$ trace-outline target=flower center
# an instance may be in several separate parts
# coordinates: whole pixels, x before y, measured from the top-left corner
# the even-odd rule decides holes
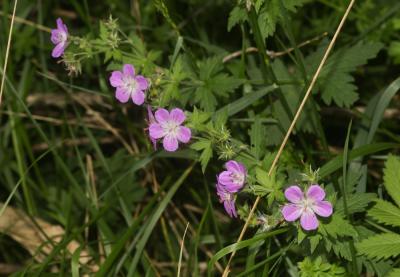
[[[62,43],[66,42],[67,38],[67,36],[65,32],[60,31],[56,33],[56,40],[59,42],[57,43]]]
[[[131,93],[135,92],[136,90],[137,83],[135,79],[129,76],[128,76],[123,79],[125,88]]]
[[[173,121],[167,121],[164,125],[163,127],[164,131],[170,135],[175,136],[176,138],[178,131],[178,127],[180,126]]]
[[[232,176],[231,174],[233,182],[237,184],[243,184],[244,182],[245,176],[243,174],[237,173],[232,173]]]
[[[309,209],[313,209],[312,208],[314,205],[314,200],[308,199],[309,198],[304,198],[302,201],[303,210],[305,211]]]

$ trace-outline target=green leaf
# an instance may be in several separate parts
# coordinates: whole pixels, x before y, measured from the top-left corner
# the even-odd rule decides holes
[[[242,23],[247,20],[248,20],[247,15],[247,13],[245,9],[241,7],[237,6],[230,12],[230,14],[228,20],[228,26],[227,28],[228,32],[236,25]]]
[[[180,177],[171,187],[167,193],[163,196],[162,200],[159,204],[154,211],[152,215],[143,226],[143,234],[139,240],[136,246],[136,251],[132,261],[129,267],[128,276],[132,276],[135,271],[140,258],[143,254],[143,251],[154,228],[165,209],[178,189],[184,182],[193,169],[194,165],[192,165],[184,171]]]
[[[244,82],[243,81],[227,74],[221,72],[223,68],[222,61],[221,57],[217,56],[215,57],[206,59],[198,63],[199,72],[198,73],[198,77],[199,81],[194,95],[194,101],[200,105],[205,111],[214,112],[217,105],[217,96],[227,97],[229,92],[231,92]]]
[[[201,138],[197,142],[193,143],[190,147],[195,150],[199,151],[203,151],[202,152],[199,158],[202,168],[203,173],[204,173],[209,161],[211,158],[213,154],[212,147],[212,143],[210,140]]]
[[[384,175],[384,185],[387,191],[392,198],[399,207],[400,207],[400,160],[399,158],[392,155],[389,155],[387,160],[385,164]]]
[[[256,170],[256,176],[257,182],[261,184],[263,186],[268,188],[272,188],[273,187],[273,183],[275,180],[275,178],[271,176],[268,176],[268,174],[266,171],[259,167],[256,167],[255,172]]]
[[[394,61],[396,64],[400,64],[400,41],[392,41],[390,44],[389,48],[388,53],[392,58],[393,56]]]
[[[261,33],[264,39],[271,35],[275,33],[277,23],[281,20],[284,13],[281,9],[285,9],[294,13],[298,7],[302,6],[305,2],[305,0],[270,0],[268,1],[261,1],[264,3],[261,7],[261,3],[257,3],[256,10],[258,9],[258,22]]]
[[[377,200],[375,206],[371,208],[368,212],[368,215],[375,219],[377,221],[384,224],[397,227],[400,227],[400,209],[389,202],[387,201],[381,200]]]
[[[254,92],[247,93],[240,98],[225,106],[218,110],[215,114],[224,113],[226,113],[228,117],[235,115],[266,95],[271,92],[278,88],[279,87],[275,85],[271,85],[271,86],[266,87]]]
[[[382,47],[382,43],[368,43],[364,44],[360,43],[348,49],[342,49],[336,52],[327,62],[321,73],[319,83],[321,87],[321,92],[322,98],[327,105],[329,105],[333,102],[340,107],[349,107],[358,99],[358,95],[356,91],[357,88],[354,84],[354,77],[350,74],[353,72],[360,66],[366,64],[368,60],[375,57]]]
[[[395,268],[391,270],[386,276],[387,277],[396,277],[400,276],[400,268]]]
[[[328,223],[325,223],[322,221],[318,230],[319,231],[324,235],[329,235],[334,238],[349,236],[352,237],[357,237],[358,235],[357,231],[354,228],[347,220],[343,219],[340,215],[334,214]]]
[[[218,251],[210,260],[208,264],[208,276],[211,276],[211,271],[214,264],[220,259],[228,254],[241,249],[252,246],[261,240],[265,240],[266,238],[271,237],[285,232],[289,229],[285,228],[280,228],[282,229],[273,230],[275,231],[266,232],[256,235],[250,239],[246,240],[236,243],[230,245]]]
[[[167,71],[167,76],[168,81],[167,81],[161,96],[160,106],[166,106],[171,102],[169,101],[174,100],[178,99],[178,101],[181,95],[179,90],[179,86],[182,80],[183,80],[188,77],[187,69],[185,69],[183,64],[183,60],[180,55],[174,64],[171,71]]]
[[[371,203],[375,198],[376,200],[376,194],[374,193],[357,193],[355,194],[351,194],[347,195],[347,206],[349,214],[352,214],[358,212],[364,212],[369,203]],[[339,214],[344,215],[344,209],[343,200],[341,197],[336,204],[335,207],[335,212]]]
[[[400,235],[392,233],[385,233],[381,234],[367,238],[356,245],[358,252],[367,256],[372,259],[375,258],[379,259],[383,258],[386,259],[390,257],[398,256],[400,253]]]
[[[395,149],[400,147],[400,145],[395,143],[373,143],[375,144],[370,144],[359,147],[350,151],[349,150],[348,161],[350,161],[356,158],[361,157],[375,153],[385,150],[391,149]],[[329,175],[342,167],[343,156],[344,155],[340,154],[322,166],[319,171],[319,175],[321,179]]]

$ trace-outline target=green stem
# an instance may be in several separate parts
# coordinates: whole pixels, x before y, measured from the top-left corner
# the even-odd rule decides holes
[[[352,126],[352,121],[351,121],[348,127],[347,135],[344,148],[343,159],[343,167],[342,186],[338,186],[341,188],[341,192],[343,200],[343,204],[344,208],[345,216],[350,222],[352,225],[353,221],[352,218],[349,214],[347,202],[346,183],[347,185],[347,174],[348,154],[349,140],[351,128]],[[352,276],[357,277],[358,268],[357,267],[356,253],[353,239],[349,241],[351,255],[352,257]]]

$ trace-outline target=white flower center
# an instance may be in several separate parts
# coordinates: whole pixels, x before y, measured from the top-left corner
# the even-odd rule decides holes
[[[127,90],[131,93],[135,92],[136,91],[137,83],[135,79],[129,76],[127,76],[123,78],[123,82],[126,89]]]
[[[177,123],[171,120],[165,122],[162,127],[163,127],[165,133],[166,133],[175,137],[176,137],[178,132],[179,126]]]
[[[303,211],[304,211],[311,209],[312,211],[312,207],[314,206],[315,201],[311,199],[305,198],[301,201],[302,208],[303,206]]]
[[[244,174],[239,173],[235,172],[237,173],[232,173],[232,176],[231,174],[234,183],[239,184],[243,184],[244,182],[245,177]]]
[[[58,42],[59,43],[65,43],[67,40],[67,35],[66,33],[62,31],[58,31],[56,34],[56,39]]]

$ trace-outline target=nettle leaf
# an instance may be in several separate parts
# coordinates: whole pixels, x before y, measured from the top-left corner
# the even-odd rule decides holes
[[[400,209],[395,206],[389,202],[388,201],[380,200],[376,200],[376,205],[369,210],[368,215],[375,219],[377,221],[384,224],[397,227],[400,227]]]
[[[343,237],[347,236],[356,238],[358,235],[357,231],[354,228],[347,220],[343,219],[340,215],[334,214],[331,218],[331,220],[327,223],[321,221],[320,227],[319,227],[318,231],[325,236],[329,235],[333,238]]]
[[[358,193],[354,194],[351,194],[347,196],[347,206],[349,214],[352,214],[357,212],[361,212],[365,211],[366,207],[374,200],[376,199],[376,194],[372,193]],[[335,213],[337,213],[343,216],[345,215],[344,208],[343,198],[339,198],[335,206]]]
[[[400,160],[399,158],[392,155],[389,155],[389,156],[385,164],[384,175],[384,185],[387,191],[392,198],[399,207],[400,207]]]
[[[190,145],[190,149],[191,148],[198,151],[202,151],[202,152],[199,158],[202,168],[203,173],[204,173],[207,166],[212,156],[213,156],[212,143],[211,141],[207,139],[201,138],[196,142]]]
[[[277,24],[282,17],[285,13],[280,9],[285,9],[294,13],[298,7],[302,6],[305,2],[305,0],[269,0],[264,3],[259,9],[258,18],[258,22],[261,33],[264,39],[271,35],[275,32]]]
[[[246,9],[243,7],[236,6],[230,13],[228,20],[228,26],[227,28],[228,32],[236,25],[242,23],[247,20],[248,20],[247,13]]]
[[[356,249],[357,247],[359,253],[367,256],[372,259],[375,258],[379,259],[383,258],[386,259],[390,257],[398,256],[400,253],[400,235],[393,233],[383,233],[385,234],[380,234],[366,239],[356,244]]]
[[[357,88],[354,84],[354,77],[350,74],[353,72],[360,66],[366,64],[368,60],[374,58],[378,53],[382,47],[381,43],[360,43],[352,47],[339,50],[330,58],[328,60],[320,75],[320,80],[319,82],[322,99],[329,106],[332,102],[341,107],[349,107],[358,99]],[[320,55],[324,51],[319,51]],[[324,45],[322,49],[326,49]],[[315,66],[311,66],[312,69]]]

